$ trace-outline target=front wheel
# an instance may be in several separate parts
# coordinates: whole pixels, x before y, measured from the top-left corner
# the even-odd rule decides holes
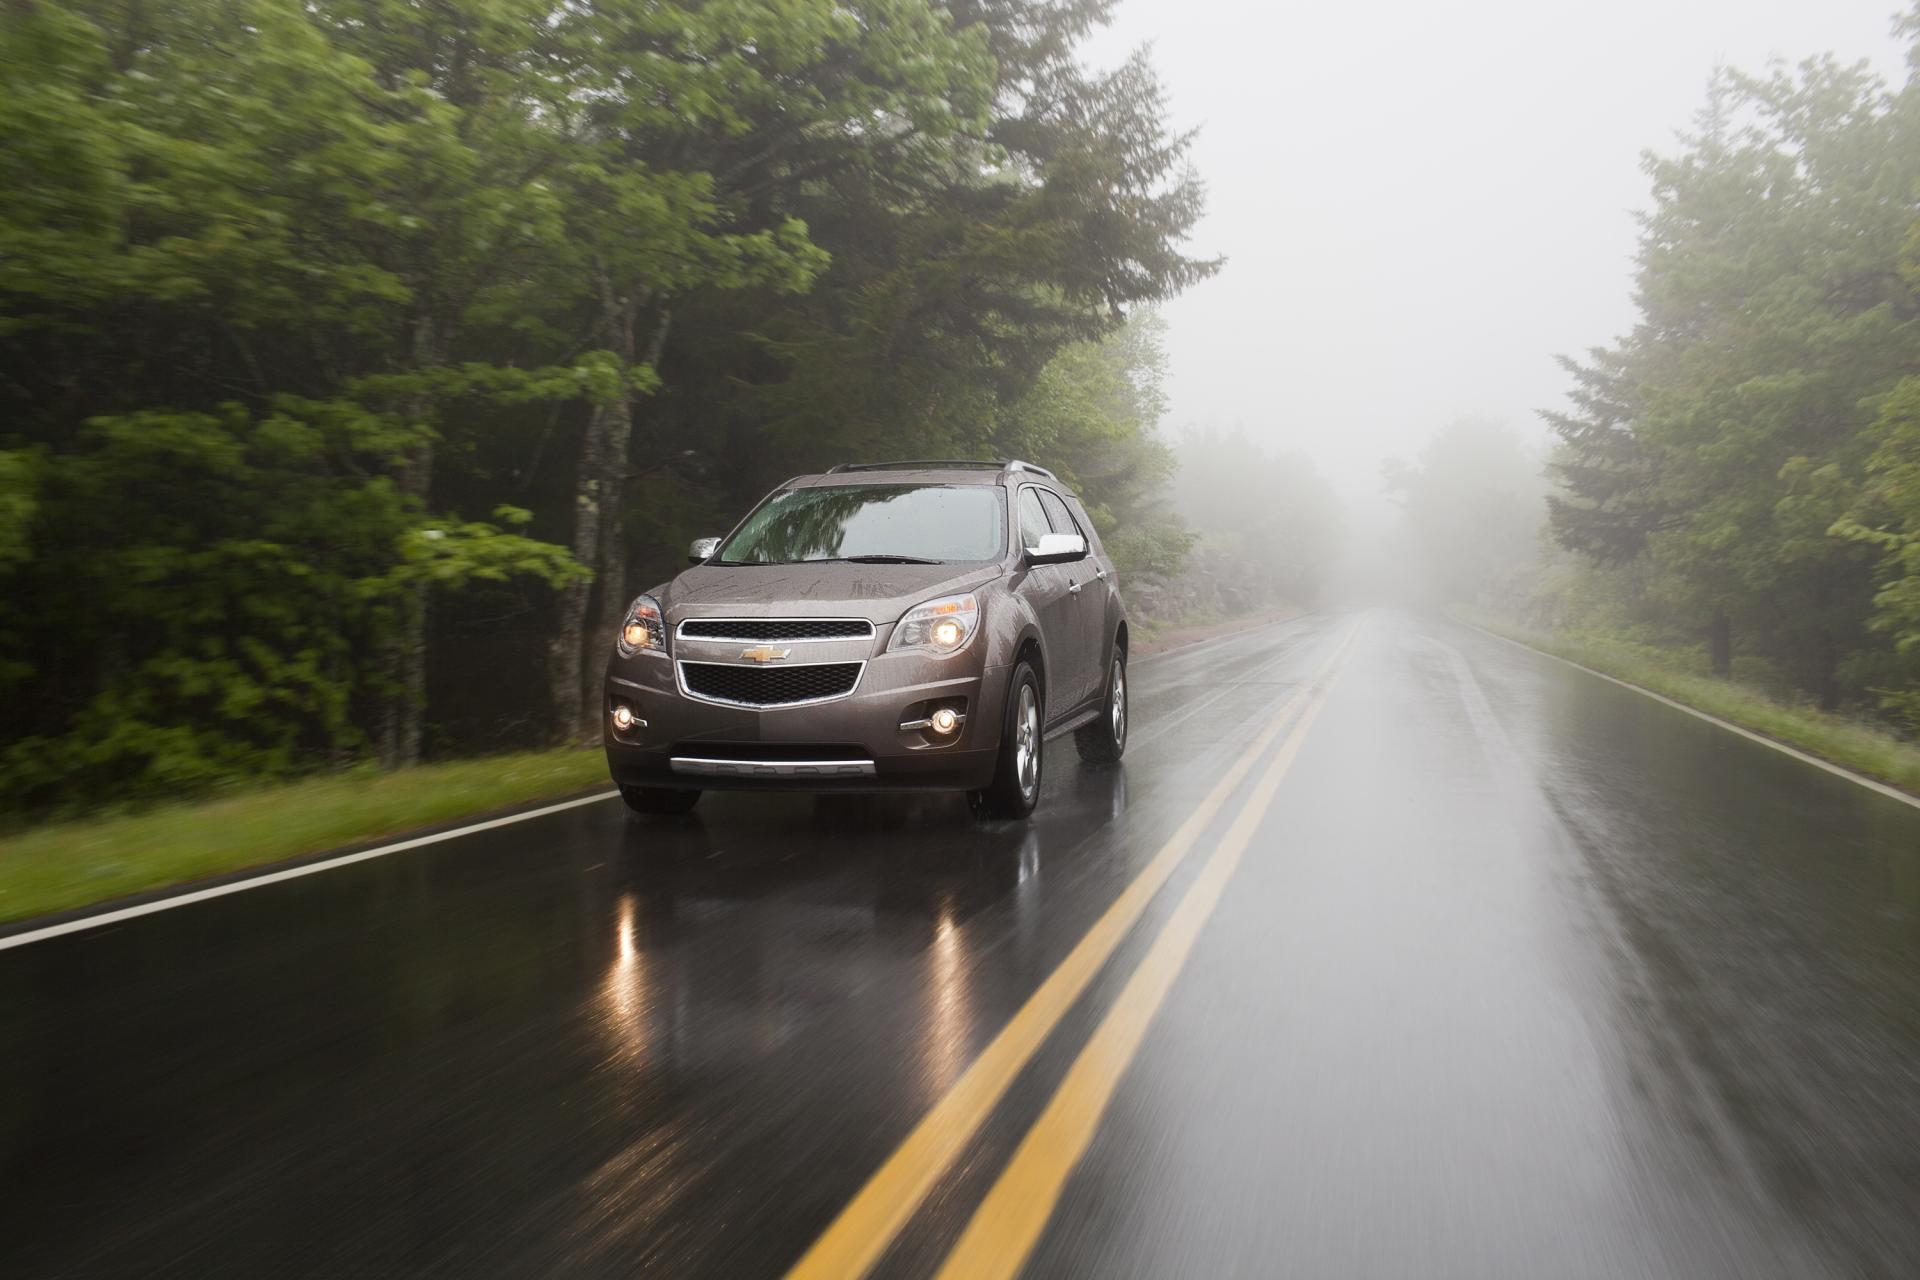
[[[622,798],[629,810],[636,814],[683,814],[689,812],[698,801],[702,793],[697,790],[688,790],[622,785],[619,789]]]
[[[1102,714],[1076,731],[1076,745],[1082,761],[1108,765],[1117,762],[1125,750],[1128,727],[1128,698],[1125,650],[1116,647],[1110,668]]]
[[[1044,705],[1039,682],[1031,666],[1025,660],[1017,664],[1012,677],[994,778],[987,787],[969,794],[976,814],[984,818],[1021,819],[1030,815],[1037,804],[1042,777]]]

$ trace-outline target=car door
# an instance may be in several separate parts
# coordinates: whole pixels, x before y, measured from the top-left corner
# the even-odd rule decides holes
[[[1038,618],[1046,659],[1046,710],[1049,721],[1072,709],[1079,700],[1073,689],[1079,676],[1075,673],[1079,600],[1069,589],[1068,578],[1060,565],[1026,565],[1019,589]],[[1053,530],[1036,488],[1024,485],[1019,491],[1015,504],[1022,549],[1035,548],[1042,536]]]
[[[1062,671],[1063,695],[1056,701],[1063,713],[1096,697],[1103,681],[1105,594],[1096,575],[1100,567],[1090,554],[1088,559],[1055,566],[1065,576],[1065,586],[1071,606],[1071,655],[1062,655],[1057,664]],[[1061,497],[1048,489],[1037,490],[1053,532],[1078,536],[1091,547],[1091,540],[1085,530],[1080,528]]]
[[[1104,658],[1110,655],[1109,646],[1125,610],[1120,598],[1117,570],[1101,543],[1083,502],[1073,495],[1062,495],[1066,497],[1067,508],[1089,542],[1090,556],[1085,567],[1094,576],[1094,583],[1088,586],[1098,607],[1095,611],[1101,619],[1096,628],[1096,638]],[[1106,674],[1104,668],[1100,674],[1100,688],[1104,691]],[[1081,599],[1086,600],[1087,595],[1084,591]]]

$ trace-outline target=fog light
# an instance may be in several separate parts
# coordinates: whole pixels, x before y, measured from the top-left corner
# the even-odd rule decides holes
[[[952,733],[957,726],[959,718],[956,712],[950,708],[942,708],[934,711],[930,718],[931,728],[937,733],[944,735]]]
[[[624,703],[617,703],[613,709],[611,717],[614,726],[617,731],[624,732],[631,730],[636,722],[635,714],[630,706]]]

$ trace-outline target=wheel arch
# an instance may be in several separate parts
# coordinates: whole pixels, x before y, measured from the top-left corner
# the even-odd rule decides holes
[[[1036,628],[1030,629],[1022,634],[1015,647],[1009,666],[1010,670],[1024,660],[1033,667],[1044,699],[1050,683],[1045,651]]]

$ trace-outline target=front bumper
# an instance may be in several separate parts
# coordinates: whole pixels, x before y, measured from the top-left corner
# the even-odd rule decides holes
[[[737,659],[741,645],[705,646],[683,641],[671,657],[648,653],[611,659],[603,689],[603,739],[612,776],[621,785],[707,789],[822,791],[962,790],[985,787],[995,772],[1007,670],[982,666],[976,652],[938,659],[919,654],[874,653],[876,642],[817,647],[807,660],[866,662],[857,687],[846,697],[791,707],[743,707],[704,700],[682,691],[675,662]],[[902,729],[902,723],[924,719],[935,706],[951,706],[965,715],[956,732],[943,738],[926,728]],[[624,702],[637,718],[631,730],[615,730],[611,712]]]

